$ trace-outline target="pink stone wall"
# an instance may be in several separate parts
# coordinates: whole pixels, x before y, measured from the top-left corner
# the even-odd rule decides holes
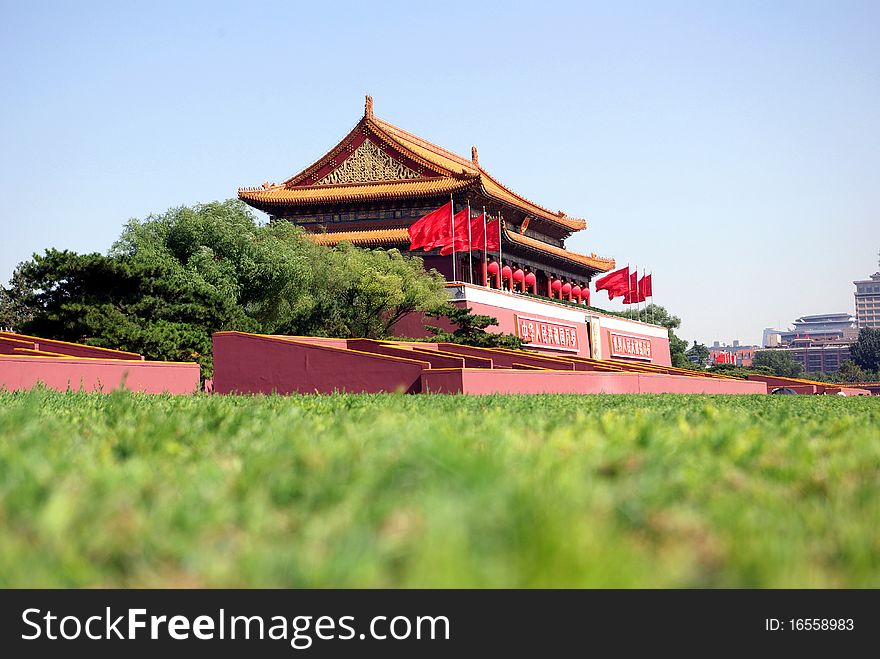
[[[29,357],[0,355],[0,387],[10,391],[28,390],[41,383],[47,387],[61,391],[74,390],[109,392],[121,388],[136,392],[155,393],[188,394],[200,390],[199,366],[194,363],[184,363],[91,359],[75,359],[60,357]]]
[[[524,394],[557,393],[563,394],[632,393],[747,394],[766,394],[766,387],[761,383],[747,381],[636,373],[552,372],[509,370],[459,370],[455,371],[427,371],[422,374],[422,387],[425,392],[440,393],[490,394],[497,393]]]

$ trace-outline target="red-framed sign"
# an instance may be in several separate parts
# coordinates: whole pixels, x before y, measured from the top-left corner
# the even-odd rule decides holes
[[[652,351],[651,340],[647,338],[615,333],[610,331],[610,345],[611,355],[614,356],[646,360],[650,361],[652,358]]]
[[[516,328],[517,336],[522,339],[525,345],[529,346],[550,348],[574,352],[580,351],[576,326],[516,315]]]

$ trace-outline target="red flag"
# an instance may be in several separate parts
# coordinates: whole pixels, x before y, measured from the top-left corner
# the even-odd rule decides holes
[[[653,297],[652,288],[652,274],[647,275],[643,276],[640,282],[640,291],[643,302],[647,297]]]
[[[497,218],[493,219],[487,219],[485,241],[484,246],[484,213],[471,219],[472,250],[477,251],[481,251],[485,248],[490,251],[498,251],[500,239],[499,224]]]
[[[635,271],[630,275],[629,287],[628,291],[624,294],[622,304],[632,304],[644,301],[645,297],[642,295],[641,288],[642,284],[638,278],[637,271]]]
[[[610,300],[618,296],[625,296],[629,289],[629,267],[627,266],[602,277],[595,282],[597,292],[601,290],[607,290]]]
[[[442,243],[435,241],[434,248],[441,247],[440,254],[444,256],[451,254],[454,248],[454,252],[465,252],[469,251],[467,222],[469,209],[466,207],[454,215],[455,226],[455,239],[453,244],[451,226],[448,229]]]
[[[410,251],[421,248],[427,251],[446,244],[451,241],[452,204],[451,200],[439,208],[427,214],[412,224],[408,229],[410,240]]]

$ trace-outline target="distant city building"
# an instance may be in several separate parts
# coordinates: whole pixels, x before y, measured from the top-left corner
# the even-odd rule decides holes
[[[715,341],[710,349],[709,356],[709,365],[718,364],[727,364],[745,367],[752,366],[756,351],[761,348],[758,346],[742,346],[738,340],[734,340],[730,346],[722,345],[719,341]]]
[[[814,345],[799,345],[788,347],[770,349],[789,353],[794,360],[802,365],[806,373],[827,372],[835,372],[839,369],[841,364],[851,358],[849,344],[843,342]]]
[[[854,281],[856,288],[855,294],[856,316],[857,328],[880,328],[880,271],[871,275],[870,279]]]
[[[857,338],[856,321],[850,313],[829,313],[827,314],[806,315],[798,318],[793,322],[793,328],[785,330],[766,328],[763,334],[763,347],[768,348],[789,346],[801,340],[809,340],[813,343],[845,342],[850,343]]]
[[[762,346],[765,348],[774,348],[781,345],[781,334],[786,331],[770,328],[765,328],[763,332]]]
[[[855,317],[848,313],[829,313],[802,316],[794,320],[792,329],[784,330],[768,328],[764,330],[762,343],[765,349],[783,350],[789,353],[794,360],[802,365],[806,373],[838,371],[842,363],[850,358],[850,344],[856,340],[858,333]]]

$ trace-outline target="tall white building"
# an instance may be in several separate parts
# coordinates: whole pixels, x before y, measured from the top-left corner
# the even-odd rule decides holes
[[[854,281],[856,288],[855,295],[857,328],[880,328],[880,271],[871,275],[870,279]]]

